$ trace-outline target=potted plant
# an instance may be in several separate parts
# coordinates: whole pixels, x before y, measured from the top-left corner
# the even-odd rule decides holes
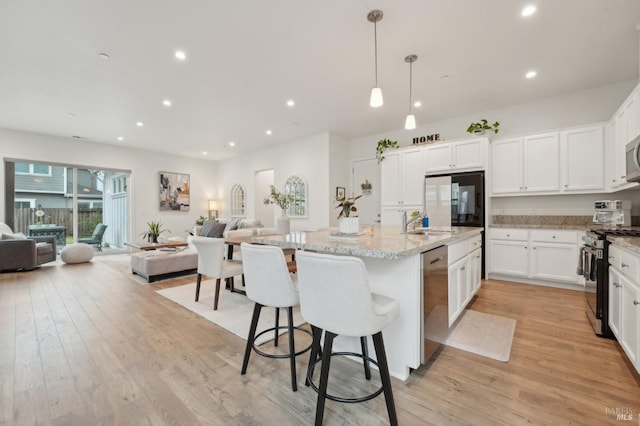
[[[162,229],[162,223],[159,221],[152,221],[147,223],[148,227],[147,231],[141,234],[149,242],[158,243],[158,236],[163,232],[172,232],[168,230]]]
[[[382,162],[385,158],[384,156],[384,152],[388,149],[393,148],[397,149],[399,147],[397,141],[392,141],[386,138],[379,141],[378,142],[376,149],[376,155],[377,161],[378,163]]]
[[[355,203],[356,200],[362,197],[362,195],[358,195],[358,196],[341,200],[336,200],[340,202],[336,207],[340,209],[338,216],[339,224],[339,229],[340,233],[351,234],[356,234],[359,230],[359,218],[356,216],[351,216],[351,212],[356,212],[357,210]]]
[[[467,133],[478,134],[484,134],[486,130],[493,131],[496,135],[499,131],[499,127],[500,123],[496,121],[494,124],[490,125],[486,119],[483,119],[479,122],[471,123],[467,129]]]
[[[294,199],[293,194],[283,193],[279,191],[272,185],[270,185],[270,193],[264,200],[264,204],[275,204],[279,206],[282,214],[277,220],[276,225],[278,234],[289,234],[290,230],[290,220],[286,213],[286,211]]]
[[[372,184],[366,179],[365,178],[365,182],[361,183],[362,194],[365,195],[370,195],[372,190]]]
[[[205,217],[201,215],[197,220],[196,218],[195,224],[198,226],[203,226],[206,220],[206,218]]]

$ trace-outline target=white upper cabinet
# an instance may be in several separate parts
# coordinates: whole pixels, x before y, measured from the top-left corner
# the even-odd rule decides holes
[[[576,191],[603,190],[605,185],[604,170],[604,139],[602,126],[591,127],[569,130],[561,132],[561,165],[563,170],[562,191]]]
[[[610,191],[618,191],[637,186],[637,183],[628,183],[626,180],[626,166],[625,149],[627,144],[640,135],[640,85],[638,85],[613,116],[609,125],[605,144],[606,148],[608,169],[606,177],[606,189]]]
[[[560,153],[558,132],[492,142],[491,151],[491,180],[492,194],[522,194],[558,191],[560,186],[559,161]]]
[[[486,138],[475,139],[448,143],[448,142],[439,143],[427,146],[424,151],[424,159],[425,171],[428,173],[445,173],[455,171],[478,170],[484,169],[485,165],[485,155],[488,139]]]
[[[423,205],[424,176],[423,155],[422,148],[411,148],[408,149],[385,153],[385,159],[381,164],[381,196],[382,206]]]
[[[522,138],[493,141],[491,144],[491,186],[493,194],[502,194],[519,193],[523,189],[523,182]]]
[[[524,172],[523,189],[526,192],[540,192],[555,191],[559,190],[560,184],[559,161],[560,150],[558,133],[550,133],[523,137]]]

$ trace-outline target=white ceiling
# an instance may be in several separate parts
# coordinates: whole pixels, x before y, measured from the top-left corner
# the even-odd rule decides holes
[[[640,1],[636,0],[338,0],[309,1],[301,0],[70,0],[50,1],[0,0],[0,127],[68,137],[79,136],[87,141],[114,144],[216,160],[272,144],[330,131],[350,139],[402,128],[408,109],[409,65],[403,61],[407,54],[419,55],[413,66],[413,99],[422,101],[423,107],[413,109],[419,124],[638,78]],[[368,106],[369,93],[374,81],[373,25],[365,17],[371,9],[381,9],[385,17],[378,24],[378,79],[384,95],[385,104],[377,110]],[[530,3],[537,5],[538,12],[527,19],[519,15],[522,8]],[[189,57],[182,63],[173,57],[176,49],[183,49]],[[530,68],[539,72],[534,81],[523,78]],[[174,103],[169,109],[161,104],[166,97]],[[293,109],[285,105],[289,97],[297,102]],[[103,52],[111,56],[108,61],[98,56]],[[226,146],[234,140],[236,148]]]

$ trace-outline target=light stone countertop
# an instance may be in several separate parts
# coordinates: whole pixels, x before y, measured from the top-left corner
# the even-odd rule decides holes
[[[295,232],[285,235],[256,236],[252,238],[253,242],[287,248],[295,248],[337,254],[386,259],[395,259],[418,254],[444,245],[448,245],[480,234],[484,228],[476,227],[452,227],[450,233],[433,232],[424,234],[403,234],[398,226],[375,228],[373,235],[366,233],[357,237],[341,238],[332,237],[332,232],[328,231],[308,232]]]
[[[614,244],[631,252],[635,254],[640,255],[640,237],[632,237],[614,236],[608,235],[607,238],[609,240]]]
[[[576,225],[554,224],[491,224],[487,227],[492,228],[498,228],[521,229],[546,229],[569,230],[586,231],[594,228],[594,226]]]

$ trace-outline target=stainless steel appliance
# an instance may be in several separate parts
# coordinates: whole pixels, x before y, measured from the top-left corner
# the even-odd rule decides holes
[[[454,226],[485,227],[485,210],[484,171],[462,173],[425,175],[424,211],[429,216],[429,228],[449,230]],[[485,277],[485,235],[483,231],[482,236],[482,277]]]
[[[630,204],[618,200],[601,200],[594,203],[595,212],[593,222],[601,227],[591,229],[582,238],[584,244],[581,249],[581,255],[579,260],[578,271],[585,278],[586,313],[597,335],[604,337],[612,337],[608,322],[608,308],[609,304],[608,283],[608,249],[609,243],[608,236],[640,236],[640,228],[622,227],[625,223],[630,223]]]
[[[594,213],[593,220],[594,224],[601,225],[607,227],[615,227],[630,224],[631,215],[630,214],[631,208],[630,203],[619,200],[601,200],[599,201],[595,201],[594,206]]]
[[[638,136],[631,141],[631,142],[627,144],[625,148],[626,166],[626,178],[627,182],[640,182],[640,136]]]
[[[422,258],[423,280],[423,317],[421,333],[422,337],[421,341],[422,351],[421,363],[425,364],[448,336],[449,329],[448,324],[449,320],[448,307],[448,249],[445,245],[423,253]]]

